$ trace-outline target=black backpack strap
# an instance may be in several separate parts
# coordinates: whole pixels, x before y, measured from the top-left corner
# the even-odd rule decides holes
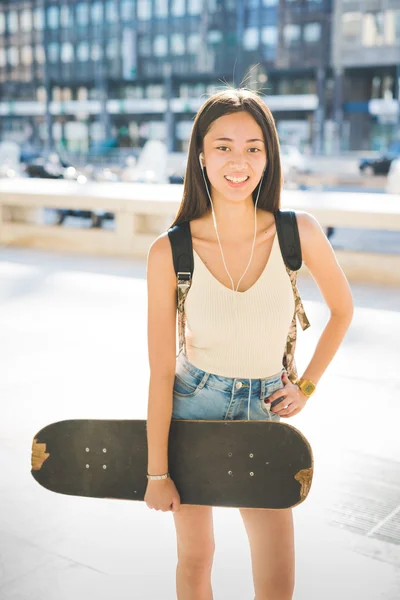
[[[194,265],[192,240],[189,222],[182,222],[169,229],[168,234],[171,245],[175,272],[179,280],[183,280],[190,281],[194,270]]]
[[[302,256],[300,239],[298,229],[296,214],[293,210],[276,210],[274,213],[278,237],[282,256],[286,266],[292,271],[296,271],[300,269],[302,265]]]
[[[192,277],[194,269],[194,263],[192,241],[189,222],[182,222],[169,229],[168,234],[171,245],[175,272],[177,277],[177,300],[178,322],[179,348],[178,355],[182,350],[186,356],[186,350],[185,327],[186,317],[184,307],[185,301],[192,282]]]

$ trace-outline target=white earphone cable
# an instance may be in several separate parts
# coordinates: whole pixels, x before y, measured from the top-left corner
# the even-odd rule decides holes
[[[225,269],[231,281],[233,291],[237,291],[241,281],[246,273],[251,263],[253,256],[256,238],[257,226],[257,206],[261,187],[264,175],[265,169],[264,170],[260,182],[256,200],[255,205],[254,217],[255,217],[254,231],[254,235],[250,259],[248,264],[237,285],[236,290],[234,288],[234,284],[231,276],[228,270],[225,260],[219,236],[214,210],[213,203],[208,188],[204,173],[204,168],[201,162],[201,157],[200,159],[201,170],[203,177],[207,193],[211,204],[213,221],[222,257]],[[251,379],[249,379],[249,385],[248,406],[247,410],[248,416],[248,420],[250,420],[250,409],[251,387]]]

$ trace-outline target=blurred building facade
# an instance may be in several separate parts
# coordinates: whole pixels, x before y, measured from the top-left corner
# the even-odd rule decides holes
[[[400,31],[400,0],[335,0],[334,7],[332,61],[336,89],[335,122],[340,132],[339,137],[345,138],[350,148],[380,149],[389,146],[391,142],[400,137],[399,127]]]
[[[305,149],[330,153],[338,150],[370,148],[376,138],[387,140],[390,132],[375,111],[382,109],[373,100],[385,101],[384,112],[390,98],[397,106],[400,56],[400,0],[193,0],[11,0],[0,3],[0,136],[22,141],[28,137],[36,144],[63,145],[73,152],[85,152],[106,140],[118,140],[118,145],[139,146],[148,138],[166,139],[170,151],[186,151],[194,115],[207,95],[226,86],[243,84],[262,92],[275,117],[281,139]]]

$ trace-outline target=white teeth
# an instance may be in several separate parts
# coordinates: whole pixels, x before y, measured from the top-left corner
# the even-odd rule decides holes
[[[227,179],[235,183],[239,183],[243,182],[248,179],[248,176],[240,178],[236,178],[227,176],[224,177]]]

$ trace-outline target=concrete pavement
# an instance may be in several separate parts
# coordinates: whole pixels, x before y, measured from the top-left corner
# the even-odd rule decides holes
[[[1,410],[0,427],[1,466],[0,491],[0,600],[127,599],[174,600],[176,551],[172,514],[151,511],[142,503],[75,498],[53,494],[38,486],[30,475],[30,449],[33,435],[45,424],[67,418],[146,418],[148,371],[146,348],[146,291],[144,262],[64,255],[17,248],[5,248],[0,251]],[[343,344],[303,413],[288,421],[303,431],[314,449],[315,475],[312,491],[306,502],[294,509],[296,530],[297,574],[295,600],[397,600],[400,596],[400,475],[398,423],[400,418],[398,354],[400,331],[400,289],[352,285],[357,312]],[[253,591],[247,538],[237,509],[214,509],[216,545],[213,582],[215,600],[253,600]],[[301,279],[299,285],[312,327],[299,335],[296,357],[300,371],[306,366],[329,314],[312,279]]]

